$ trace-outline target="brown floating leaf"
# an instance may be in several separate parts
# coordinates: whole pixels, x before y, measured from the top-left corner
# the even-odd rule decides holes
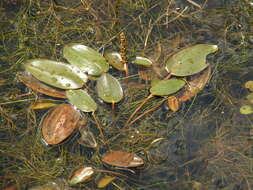
[[[188,84],[185,91],[184,90],[183,94],[178,97],[178,98],[180,102],[184,102],[195,96],[204,88],[210,77],[211,71],[210,65],[209,67],[200,74],[192,79],[188,81]]]
[[[88,180],[92,177],[94,173],[94,169],[92,167],[88,167],[87,166],[80,168],[73,172],[69,178],[68,183],[71,184],[75,184],[87,181]]]
[[[178,111],[180,107],[180,103],[177,97],[175,96],[172,96],[168,97],[167,103],[169,108],[174,112]]]
[[[43,109],[47,109],[53,107],[57,105],[56,101],[51,100],[47,99],[40,99],[32,103],[29,107],[29,109],[36,110]]]
[[[42,135],[44,139],[47,144],[58,144],[64,140],[72,134],[74,130],[78,127],[78,123],[80,119],[80,113],[71,106],[68,104],[62,104],[52,109],[44,118],[41,124],[42,134]]]
[[[44,83],[39,81],[39,80],[35,78],[31,75],[23,73],[24,74],[20,74],[17,76],[19,81],[20,81],[30,88],[37,92],[50,96],[58,98],[66,98],[65,90],[55,88],[48,85]]]
[[[108,152],[103,155],[102,160],[105,163],[113,166],[124,167],[135,167],[140,166],[144,164],[144,162],[141,158],[136,155],[132,153],[125,152],[119,151],[116,151],[112,152]]]
[[[108,176],[104,176],[104,177],[100,179],[97,185],[98,188],[104,188],[105,187],[113,181],[116,177]]]

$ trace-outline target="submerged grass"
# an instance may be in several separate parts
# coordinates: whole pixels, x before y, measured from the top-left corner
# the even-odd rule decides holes
[[[129,0],[125,1],[57,0],[10,0],[2,0],[0,4],[0,40],[0,89],[0,164],[0,188],[15,185],[16,189],[25,189],[61,179],[67,179],[72,171],[84,165],[89,165],[103,170],[100,155],[107,150],[123,150],[137,153],[146,160],[145,167],[135,171],[126,171],[129,178],[118,178],[110,185],[109,189],[252,189],[252,163],[253,159],[252,148],[252,116],[243,116],[239,114],[239,107],[247,91],[243,86],[244,82],[252,79],[252,17],[253,8],[248,0],[218,1],[206,0],[201,4],[196,1],[164,0],[159,1]],[[157,72],[162,72],[159,68],[170,55],[183,47],[198,43],[209,43],[218,44],[220,51],[208,58],[213,70],[212,78],[207,88],[194,99],[184,104],[177,113],[170,112],[164,102],[156,109],[150,110],[161,102],[163,98],[153,98],[138,112],[138,116],[146,111],[152,110],[128,127],[122,127],[132,112],[148,94],[149,82],[143,82],[138,79],[137,68],[129,64],[129,83],[124,85],[125,99],[116,106],[116,112],[112,114],[110,105],[99,103],[97,116],[101,123],[106,137],[106,145],[97,135],[98,149],[85,148],[78,144],[76,138],[58,146],[46,147],[41,143],[38,128],[43,112],[35,112],[26,108],[39,96],[32,94],[23,97],[24,87],[15,78],[17,72],[22,70],[22,61],[31,58],[44,57],[62,61],[62,47],[66,44],[72,42],[82,43],[103,52],[111,50],[120,51],[119,32],[125,33],[127,42],[127,57],[142,55],[154,60],[157,67]],[[73,187],[77,189],[96,189],[96,179]],[[123,74],[117,71],[109,70],[124,83]],[[88,116],[88,123],[93,129],[96,123]],[[94,128],[93,133],[99,133]]]

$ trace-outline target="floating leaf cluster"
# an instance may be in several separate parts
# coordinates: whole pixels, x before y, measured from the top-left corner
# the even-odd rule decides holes
[[[78,142],[83,145],[92,148],[96,148],[97,144],[96,139],[92,132],[85,127],[86,123],[84,113],[91,112],[94,119],[100,132],[100,136],[104,138],[102,127],[95,115],[98,106],[95,100],[96,96],[92,96],[88,93],[94,90],[99,98],[107,103],[112,103],[114,110],[114,104],[120,102],[124,96],[124,90],[118,79],[108,73],[110,64],[119,71],[124,71],[128,70],[126,64],[135,64],[139,67],[154,69],[152,61],[145,57],[137,56],[129,63],[122,63],[121,54],[116,52],[105,53],[105,57],[93,49],[84,45],[75,43],[66,45],[63,50],[63,56],[69,63],[60,62],[52,60],[39,58],[25,61],[24,66],[27,73],[23,74],[19,74],[19,80],[35,91],[57,98],[67,98],[70,104],[53,104],[49,101],[42,102],[47,107],[55,106],[44,116],[40,126],[42,137],[46,144],[55,145],[62,143],[76,131],[80,132],[81,136]],[[166,66],[160,69],[166,70],[168,75],[163,78],[154,77],[151,82],[149,91],[149,95],[136,109],[128,119],[125,124],[127,126],[137,120],[131,120],[146,102],[154,96],[158,96],[168,101],[168,105],[174,112],[180,109],[180,103],[188,100],[194,96],[203,89],[209,79],[211,70],[209,65],[206,61],[207,55],[218,50],[217,45],[199,44],[194,46],[186,48],[171,56],[166,62]],[[143,159],[133,153],[125,152],[121,151],[111,151],[104,154],[101,161],[109,165],[126,168],[131,167],[137,167],[144,164]],[[89,166],[85,166],[75,171],[68,180],[69,184],[74,184],[89,180],[96,170]],[[110,176],[101,180],[99,187],[103,187],[115,178]],[[89,89],[86,84],[90,78],[96,83],[95,89]]]

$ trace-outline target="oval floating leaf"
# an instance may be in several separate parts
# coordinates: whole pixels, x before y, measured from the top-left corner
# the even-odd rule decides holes
[[[67,91],[66,92],[67,98],[69,99],[70,103],[71,103],[75,106],[82,111],[87,112],[93,112],[97,109],[97,105],[96,103],[91,97],[85,90],[69,90]]]
[[[132,63],[143,66],[148,67],[152,66],[152,61],[147,58],[138,56],[132,61]]]
[[[248,94],[246,98],[252,103],[253,103],[253,93],[250,93],[249,96]]]
[[[123,91],[121,85],[118,80],[111,75],[107,73],[105,73],[97,80],[97,84],[96,89],[99,97],[106,102],[111,103],[115,103],[120,101],[123,97]]]
[[[38,100],[37,100],[30,105],[29,108],[30,109],[34,110],[47,109],[53,107],[54,107],[58,104],[57,103],[55,100],[45,99],[40,99]]]
[[[40,81],[31,75],[26,73],[22,73],[22,74],[17,75],[19,81],[20,81],[33,90],[40,93],[50,96],[58,98],[66,98],[65,90],[57,88],[55,88],[44,83]]]
[[[240,108],[240,113],[245,115],[252,114],[253,112],[253,108],[249,105],[245,105]]]
[[[63,50],[63,54],[65,58],[69,61],[69,63],[76,66],[89,75],[98,76],[105,72],[107,72],[109,68],[109,64],[108,64],[103,56],[99,53],[93,49],[84,45],[72,43],[65,46]]]
[[[245,88],[248,88],[252,93],[253,91],[253,81],[247,81],[245,84]]]
[[[180,103],[177,97],[175,96],[170,96],[169,98],[168,96],[167,104],[171,111],[172,110],[174,112],[178,111],[180,107]]]
[[[81,72],[81,70],[74,66],[60,62],[55,61],[46,59],[31,59],[26,61],[24,66],[25,66],[26,71],[30,72],[35,78],[52,86],[57,87],[63,89],[72,89],[81,88],[83,85],[87,80],[87,75]]]
[[[60,143],[66,139],[77,129],[79,120],[81,116],[80,113],[71,106],[68,104],[60,104],[48,112],[43,119],[40,125],[41,130],[44,142],[51,145],[55,145]]]
[[[116,177],[110,176],[104,176],[104,177],[100,179],[97,185],[98,188],[104,188],[105,187],[113,181]]]
[[[180,51],[169,58],[166,63],[166,70],[173,75],[178,76],[187,76],[195,74],[205,69],[208,65],[206,62],[206,57],[208,54],[216,52],[218,50],[218,46],[216,45],[203,44],[199,44],[188,48],[186,48]]]
[[[76,184],[87,181],[88,180],[92,177],[94,173],[94,169],[91,167],[86,167],[88,166],[80,168],[73,172],[69,178],[68,183],[72,185],[75,184]]]
[[[137,167],[143,165],[144,163],[143,159],[136,155],[137,154],[126,152],[118,151],[114,151],[112,152],[108,152],[103,155],[102,160],[105,163],[113,166],[124,167]]]
[[[115,52],[109,52],[104,55],[109,64],[118,70],[123,71],[125,71],[124,66],[124,64],[122,62],[122,58],[120,54],[121,53]]]
[[[154,83],[152,83],[152,88],[151,86],[150,92],[152,95],[163,96],[175,93],[176,92],[182,88],[185,84],[186,82],[184,80],[178,79],[170,79],[166,80],[161,80]]]

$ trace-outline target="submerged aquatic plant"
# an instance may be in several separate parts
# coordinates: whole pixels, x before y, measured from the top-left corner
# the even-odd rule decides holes
[[[247,141],[251,125],[251,115],[243,116],[241,122],[234,122],[239,115],[231,114],[235,109],[239,114],[238,104],[226,91],[227,86],[232,85],[236,81],[226,76],[231,70],[236,72],[235,78],[241,79],[237,72],[245,68],[244,73],[249,71],[247,60],[251,60],[251,35],[248,21],[251,9],[248,1],[234,1],[224,6],[225,2],[208,0],[203,4],[196,1],[84,1],[77,0],[71,1],[17,1],[17,7],[6,0],[0,2],[2,22],[1,45],[1,73],[0,84],[2,88],[1,95],[1,154],[0,158],[2,165],[0,186],[5,187],[15,184],[20,190],[52,181],[56,182],[55,177],[67,178],[71,172],[85,165],[99,168],[103,167],[100,157],[104,150],[119,150],[139,155],[144,159],[146,168],[126,170],[132,172],[136,181],[107,173],[115,178],[108,188],[143,189],[211,189],[234,188],[248,189],[251,183],[250,160],[250,147],[251,141]],[[96,121],[89,114],[82,112],[87,118],[87,126],[95,138],[97,146],[90,148],[84,148],[78,144],[79,132],[67,143],[48,147],[40,146],[40,139],[36,138],[39,122],[44,111],[30,110],[29,104],[45,98],[49,99],[57,94],[63,98],[57,99],[56,104],[70,102],[64,89],[52,88],[58,92],[45,89],[40,88],[40,85],[31,85],[40,93],[50,92],[48,98],[30,90],[24,94],[24,87],[14,80],[15,73],[20,70],[20,64],[31,58],[44,57],[62,62],[68,63],[60,53],[63,45],[72,42],[83,42],[85,46],[92,47],[104,53],[120,50],[117,39],[123,30],[127,41],[128,83],[122,77],[124,73],[111,68],[108,72],[119,81],[124,92],[124,97],[116,105],[113,113],[110,106],[102,101],[95,90],[97,76],[90,75],[88,80],[81,89],[86,90],[97,106],[96,113],[105,137],[104,142],[94,126]],[[196,92],[201,92],[197,79],[205,70],[193,76],[182,77],[187,84],[175,94],[162,97],[155,96],[140,109],[133,120],[139,121],[122,129],[124,123],[144,99],[149,95],[150,81],[155,78],[162,80],[169,74],[165,69],[167,58],[180,48],[202,42],[219,44],[222,49],[218,56],[212,56],[208,58],[212,71],[207,80],[213,77],[207,90],[196,97]],[[100,174],[87,183],[73,186],[73,188],[94,189],[104,175]],[[168,112],[167,99],[179,101],[181,107],[177,113]],[[151,67],[136,66],[135,58],[142,57],[149,59],[152,63]],[[163,148],[160,146],[149,148],[150,143],[160,137],[168,137]],[[240,105],[249,101],[240,97]],[[240,91],[243,97],[247,97],[245,89]],[[205,154],[194,154],[197,149]],[[198,161],[204,158],[204,164]],[[229,139],[232,143],[226,146]],[[207,142],[213,146],[205,146]],[[137,119],[144,115],[143,120]],[[217,141],[224,137],[223,142]],[[156,147],[160,152],[153,151]]]
[[[21,79],[26,84],[39,92],[49,95],[59,94],[59,90],[49,86],[53,86],[62,89],[61,91],[69,101],[73,105],[81,111],[86,113],[91,112],[99,130],[104,144],[106,140],[103,131],[103,127],[95,115],[95,112],[98,108],[97,104],[89,94],[87,90],[80,89],[87,81],[87,75],[96,80],[96,90],[98,95],[104,102],[112,103],[114,111],[114,104],[122,100],[123,96],[123,90],[121,84],[116,78],[109,74],[105,73],[108,69],[108,64],[102,56],[94,50],[86,46],[79,44],[71,44],[64,47],[63,53],[65,57],[72,65],[65,63],[44,59],[33,59],[24,62],[26,71],[29,72],[40,81],[46,83],[49,87],[44,84],[36,83],[31,84],[28,80]],[[167,98],[187,86],[179,98],[185,97],[185,101],[198,93],[205,85],[209,75],[201,75],[196,79],[200,79],[198,83],[193,80],[187,82],[187,78],[180,78],[175,76],[178,75],[191,75],[203,70],[209,64],[203,63],[208,52],[214,52],[218,48],[208,50],[208,47],[213,47],[215,46],[203,45],[197,45],[177,53],[177,56],[172,56],[174,61],[169,61],[170,66],[166,66],[167,70],[170,67],[169,75],[165,79],[161,80],[156,79],[151,82],[150,95],[141,103],[127,120],[126,125],[133,123],[134,121],[130,122],[133,117],[148,100],[155,96],[159,96]],[[60,104],[46,115],[41,124],[42,133],[43,137],[47,144],[55,145],[60,143],[67,138],[79,127],[78,123],[80,119],[80,113],[71,106],[66,104]],[[114,166],[127,167],[134,167],[145,164],[143,160],[132,153],[120,151],[106,153],[102,159],[103,162]],[[151,61],[138,57],[133,61],[137,64],[152,67]],[[79,169],[77,174],[73,175],[79,177],[71,177],[70,183],[73,184],[85,181],[87,177],[79,176]],[[180,68],[181,64],[186,66],[190,64],[191,66],[184,70],[188,74],[178,74],[176,68]],[[189,60],[196,60],[198,55],[203,56],[200,62],[192,64]],[[175,104],[168,104],[175,111],[179,109]],[[171,63],[178,64],[178,61],[183,62],[176,66]],[[201,52],[205,46],[207,50],[202,53]],[[175,75],[173,78],[169,78],[171,74]],[[69,109],[62,109],[67,106]],[[185,54],[187,58],[182,58]],[[98,146],[92,146],[93,149]],[[40,90],[45,88],[47,90]],[[198,54],[194,52],[196,50]]]

